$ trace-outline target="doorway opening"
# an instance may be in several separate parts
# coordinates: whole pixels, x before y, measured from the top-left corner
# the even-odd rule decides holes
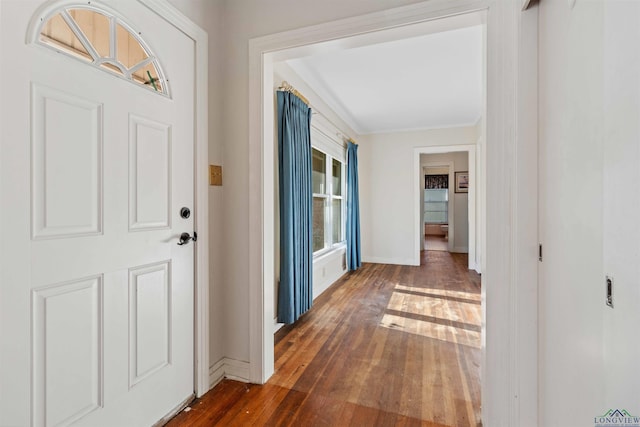
[[[443,167],[448,170],[448,190],[446,195],[448,204],[446,251],[460,253],[468,253],[468,268],[481,274],[482,244],[481,236],[485,226],[481,212],[484,205],[483,187],[484,189],[483,160],[477,153],[481,152],[484,139],[481,135],[476,145],[459,145],[428,147],[417,147],[414,151],[414,192],[416,202],[415,211],[415,240],[416,256],[419,264],[421,250],[430,250],[425,245],[425,235],[445,235],[434,231],[427,232],[426,228],[441,228],[434,223],[443,219],[438,217],[433,218],[431,226],[427,225],[429,214],[425,213],[426,206],[425,199],[427,191],[425,191],[425,170],[429,168],[436,171]],[[461,173],[465,173],[468,180],[466,188],[462,188],[459,182]]]
[[[483,422],[516,425],[521,418],[536,417],[535,397],[537,388],[537,373],[536,342],[519,339],[524,331],[533,331],[528,336],[537,336],[536,312],[537,302],[518,298],[519,293],[535,291],[535,276],[524,275],[521,259],[530,243],[528,238],[518,233],[521,228],[535,226],[527,215],[517,222],[515,214],[531,205],[524,196],[534,180],[520,178],[529,170],[518,165],[519,156],[535,143],[515,124],[535,122],[535,105],[521,102],[520,97],[529,99],[531,84],[521,76],[535,75],[535,67],[523,67],[519,54],[523,51],[527,59],[533,61],[535,57],[523,42],[537,39],[536,11],[521,13],[517,2],[494,2],[463,0],[458,2],[423,2],[395,9],[340,20],[252,39],[249,43],[249,189],[250,242],[249,257],[249,319],[250,329],[249,380],[262,384],[273,374],[274,364],[273,352],[274,220],[274,160],[273,63],[283,51],[289,55],[297,49],[300,55],[312,45],[317,52],[328,46],[318,44],[334,40],[339,44],[354,40],[355,35],[379,35],[380,30],[396,30],[398,35],[416,30],[420,24],[440,22],[442,18],[474,13],[486,15],[487,70],[486,79],[492,90],[487,93],[486,139],[492,142],[481,156],[486,159],[487,203],[482,207],[487,227],[483,263],[483,280],[487,280],[487,286],[482,286],[482,299],[492,296],[492,311],[483,310],[482,358]],[[514,389],[520,394],[514,397]]]
[[[399,27],[382,29],[376,32],[300,45],[296,47],[262,52],[260,58],[260,66],[261,86],[259,91],[262,101],[259,105],[261,121],[260,134],[263,142],[261,164],[262,168],[261,181],[262,242],[260,249],[261,269],[255,272],[262,280],[260,299],[254,307],[260,309],[257,313],[260,317],[261,326],[259,330],[252,329],[252,347],[260,357],[260,364],[251,363],[252,373],[260,376],[260,382],[264,382],[273,374],[274,361],[273,344],[275,301],[277,247],[277,236],[274,224],[277,224],[277,183],[275,179],[277,175],[276,154],[277,150],[274,103],[274,91],[282,82],[274,76],[279,63],[324,52],[367,46],[383,41],[400,40],[444,31],[448,29],[479,25],[484,29],[485,12],[477,12],[421,22]],[[336,112],[324,104],[327,109],[321,112],[342,136],[358,139],[359,134],[347,125]],[[438,147],[421,147],[420,143],[415,143],[409,150],[402,167],[405,171],[412,171],[411,158],[419,164],[421,149],[426,153]],[[410,254],[413,243],[409,240],[405,248],[410,253],[404,258],[407,265],[420,265],[421,242],[416,238],[415,254]],[[462,151],[471,151],[469,162],[474,164],[470,169],[475,179],[475,145],[462,145],[455,148],[439,152]],[[406,228],[420,227],[421,207],[416,205],[414,221],[407,217]],[[411,179],[416,180],[415,188],[418,188],[417,180],[418,171],[407,176],[407,199],[410,207],[412,202]],[[286,79],[300,90],[300,85],[296,83],[295,77]],[[312,103],[315,107],[322,103],[322,99],[313,98]],[[452,182],[455,178],[454,169],[452,169]],[[417,236],[417,228],[413,234]],[[412,211],[409,206],[408,213]]]
[[[423,228],[420,230],[423,244],[421,250],[450,252],[454,245],[453,240],[450,236],[450,224],[454,225],[455,211],[454,199],[449,192],[453,187],[448,183],[452,182],[450,175],[455,169],[453,161],[433,161],[434,159],[421,155],[421,175],[424,179],[424,187],[420,193],[422,209],[422,222]]]

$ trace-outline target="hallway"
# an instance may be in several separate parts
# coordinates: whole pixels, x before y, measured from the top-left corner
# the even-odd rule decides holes
[[[448,240],[443,236],[425,235],[424,240],[424,244],[425,250],[432,251],[448,251]]]
[[[423,250],[421,267],[373,264],[366,264],[358,271],[344,276],[315,301],[314,307],[293,326],[284,327],[276,334],[275,375],[263,386],[224,380],[202,398],[192,403],[190,411],[180,413],[167,426],[259,425],[372,426],[418,425],[427,426],[476,426],[480,424],[480,351],[481,321],[480,276],[466,269],[467,255]]]

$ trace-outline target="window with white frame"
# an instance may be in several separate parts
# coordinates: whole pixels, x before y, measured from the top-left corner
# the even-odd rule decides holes
[[[65,4],[48,15],[41,17],[39,32],[38,43],[87,63],[99,69],[125,79],[159,94],[169,96],[168,82],[158,60],[140,34],[120,19],[88,2],[89,3]]]
[[[446,224],[448,221],[448,212],[449,174],[425,174],[424,206],[424,220],[425,224]]]
[[[344,241],[344,197],[345,191],[344,184],[344,163],[338,159],[316,148],[312,148],[312,164],[313,210],[312,214],[313,222],[313,252],[316,254],[330,249],[335,245]]]

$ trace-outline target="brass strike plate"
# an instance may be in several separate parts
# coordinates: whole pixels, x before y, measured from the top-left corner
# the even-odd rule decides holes
[[[210,165],[209,170],[210,185],[213,186],[221,186],[222,184],[222,166],[212,165]]]

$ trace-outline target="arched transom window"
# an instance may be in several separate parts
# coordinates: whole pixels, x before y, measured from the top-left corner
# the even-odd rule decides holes
[[[43,45],[67,54],[161,94],[168,95],[168,83],[158,61],[142,38],[141,33],[135,31],[119,18],[93,6],[77,5],[58,9],[41,20],[39,31],[38,42]]]

